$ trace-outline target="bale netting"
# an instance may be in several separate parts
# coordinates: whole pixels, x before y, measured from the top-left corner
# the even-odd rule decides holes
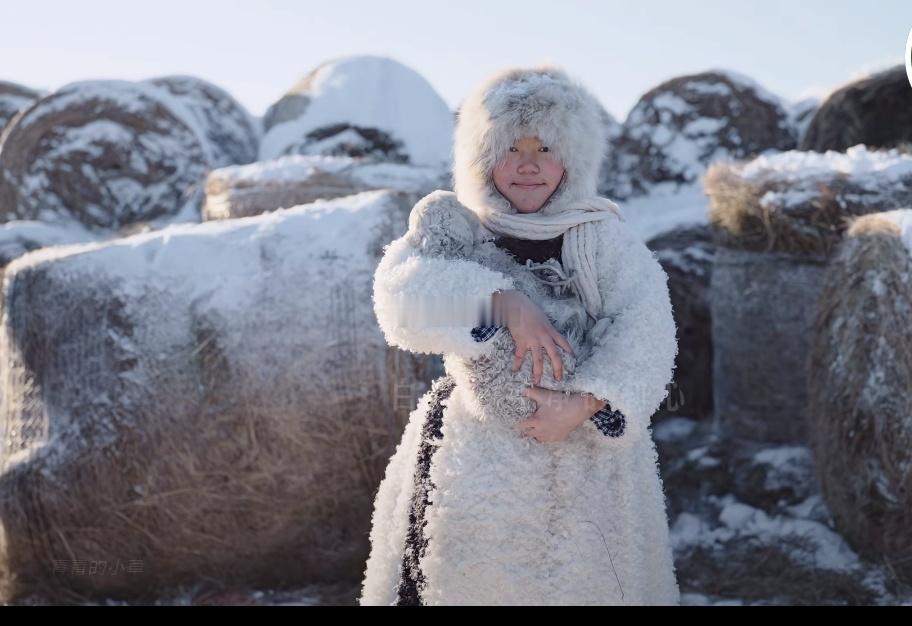
[[[814,324],[808,363],[809,429],[819,483],[839,533],[860,553],[890,565],[905,582],[912,583],[912,392],[912,208],[859,217],[854,220],[825,277]]]
[[[871,148],[889,148],[912,142],[912,91],[904,65],[900,64],[894,67],[853,82],[833,92],[818,109],[809,124],[799,144],[800,150],[823,152],[829,150],[844,151],[852,146],[863,144]]]
[[[678,345],[672,389],[660,408],[658,415],[682,415],[702,419],[712,415],[712,346],[709,299],[709,288],[713,265],[714,247],[709,226],[704,224],[679,227],[652,237],[646,244],[653,250],[669,277],[668,283],[677,330]]]
[[[607,156],[600,186],[602,194],[615,198],[626,199],[651,193],[657,185],[683,186],[697,182],[711,163],[721,159],[746,159],[770,150],[789,150],[796,146],[796,134],[788,111],[780,98],[744,75],[729,71],[711,71],[675,78],[664,82],[645,93],[629,113]]]
[[[203,136],[186,121],[193,116],[180,112],[184,106],[164,90],[148,84],[112,80],[73,82],[18,113],[7,128],[0,153],[0,220],[76,221],[92,229],[108,231],[139,222],[170,218],[200,198],[203,179],[210,168],[211,152]]]
[[[862,145],[843,153],[804,153],[795,151],[759,158],[747,163],[714,165],[705,176],[705,189],[710,200],[710,220],[717,246],[710,290],[713,348],[714,411],[717,419],[731,435],[750,440],[777,443],[805,443],[807,400],[805,372],[809,333],[824,274],[831,255],[844,234],[848,217],[882,210],[886,206],[912,202],[912,157],[895,151],[869,152]]]
[[[44,95],[42,92],[14,83],[0,80],[0,144],[2,144],[2,131],[6,125],[15,115],[19,111],[25,108]]]
[[[358,582],[367,556],[372,498],[415,399],[423,390],[410,376],[434,376],[436,371],[421,371],[416,360],[393,358],[375,320],[369,293],[382,245],[405,231],[409,206],[394,192],[379,191],[228,223],[193,224],[94,244],[48,248],[27,254],[8,265],[2,326],[3,384],[0,424],[4,447],[0,461],[0,526],[3,530],[0,576],[11,599],[33,592],[54,596],[148,597],[150,591],[205,578],[224,584],[270,586],[316,582]]]
[[[215,169],[207,176],[205,188],[206,197],[202,210],[203,221],[245,217],[292,206],[354,194],[373,189],[390,188],[408,193],[413,204],[432,191],[443,187],[448,183],[447,174],[438,169],[385,162],[375,158],[332,157],[299,155],[289,155],[275,160]]]
[[[213,84],[196,77],[179,75],[161,77],[145,81],[166,90],[173,96],[184,103],[187,109],[194,117],[194,122],[202,131],[212,150],[212,168],[251,163],[257,160],[261,132],[258,120],[251,116],[243,106],[225,90]]]

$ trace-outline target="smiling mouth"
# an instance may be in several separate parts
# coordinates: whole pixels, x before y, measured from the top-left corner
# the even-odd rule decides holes
[[[526,188],[529,189],[534,188],[539,186],[543,186],[543,184],[535,184],[529,185],[523,184],[515,183],[513,184],[522,188]]]

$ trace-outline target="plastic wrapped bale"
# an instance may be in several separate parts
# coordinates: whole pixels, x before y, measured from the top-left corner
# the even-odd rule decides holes
[[[148,80],[146,82],[166,90],[177,99],[182,101],[194,116],[194,124],[201,128],[213,152],[212,167],[218,167],[250,163],[257,160],[261,132],[259,120],[250,115],[240,103],[222,88],[196,77],[188,76],[166,76]]]
[[[265,161],[289,154],[299,154],[358,157],[374,156],[385,161],[448,168],[451,156],[454,119],[449,107],[426,79],[413,70],[389,58],[370,56],[350,56],[330,60],[321,64],[290,89],[288,93],[268,109],[263,119],[264,133],[259,159]]]
[[[0,156],[0,220],[35,219],[46,221],[75,221],[96,230],[115,230],[129,224],[172,218],[188,206],[198,212],[203,180],[210,167],[211,153],[201,131],[187,122],[193,116],[166,91],[148,84],[123,81],[85,81],[69,84],[18,113],[7,127]]]
[[[9,121],[14,117],[17,112],[30,105],[44,95],[44,93],[15,83],[4,81],[0,81],[0,134]],[[2,138],[0,138],[0,143],[2,143]]]
[[[385,464],[401,435],[407,410],[397,408],[395,394],[410,371],[406,360],[391,363],[401,369],[389,376],[390,354],[374,317],[370,295],[372,276],[384,243],[405,230],[409,207],[396,192],[376,191],[233,222],[185,225],[102,243],[46,248],[18,258],[7,269],[2,332],[3,378],[0,426],[4,445],[0,462],[0,524],[5,534],[0,571],[10,598],[33,590],[56,598],[65,593],[127,597],[205,577],[219,582],[270,586],[292,582],[357,581],[367,557],[371,502]]]
[[[607,156],[600,191],[610,197],[624,199],[649,194],[657,184],[666,184],[676,187],[697,183],[709,164],[720,159],[746,159],[771,150],[789,150],[796,146],[796,136],[789,112],[779,97],[771,93],[751,79],[735,72],[713,71],[678,77],[662,83],[643,95],[627,116],[619,136],[611,142],[613,147]]]
[[[870,152],[862,145],[843,153],[785,152],[738,164],[716,164],[705,175],[705,188],[710,200],[710,217],[717,247],[710,289],[713,348],[714,416],[730,434],[756,441],[807,443],[806,419],[807,402],[805,368],[812,319],[828,261],[845,232],[847,218],[912,202],[912,158],[895,150]]]
[[[653,237],[646,243],[655,253],[669,278],[668,283],[678,335],[678,352],[675,365],[675,375],[669,395],[663,402],[659,412],[659,416],[676,415],[703,418],[712,416],[712,348],[709,299],[709,287],[713,264],[714,246],[709,225],[691,225],[680,227]]]
[[[854,221],[826,275],[812,334],[808,384],[810,402],[809,423],[819,483],[839,532],[855,550],[881,562],[886,562],[907,582],[912,582],[912,390],[912,229],[912,208],[861,217]]]
[[[892,68],[850,83],[834,91],[819,108],[811,120],[800,143],[800,150],[823,152],[830,150],[843,151],[860,143],[872,148],[889,148],[912,142],[912,92],[904,65],[898,65]]]
[[[432,191],[446,186],[448,175],[438,169],[385,162],[374,158],[363,158],[290,155],[273,160],[216,169],[208,175],[205,186],[206,196],[202,211],[203,221],[245,217],[321,199],[330,199],[373,189],[389,188],[407,192],[415,202]]]

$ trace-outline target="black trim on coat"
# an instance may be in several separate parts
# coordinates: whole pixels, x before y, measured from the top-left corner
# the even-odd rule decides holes
[[[425,554],[429,539],[424,535],[426,508],[432,504],[428,494],[436,487],[430,480],[431,458],[438,445],[434,442],[442,438],[443,410],[442,401],[449,397],[455,387],[455,380],[450,374],[437,379],[432,385],[426,417],[422,429],[414,478],[414,489],[409,514],[409,521],[400,573],[397,606],[422,606],[421,592],[427,584],[420,567],[419,559]]]

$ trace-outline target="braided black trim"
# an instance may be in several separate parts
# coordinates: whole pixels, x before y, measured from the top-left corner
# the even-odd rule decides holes
[[[429,401],[429,407],[422,430],[417,463],[414,475],[414,489],[409,514],[409,522],[399,580],[397,606],[422,606],[421,592],[427,584],[420,567],[419,558],[424,555],[429,541],[424,534],[426,508],[431,504],[428,493],[435,488],[429,477],[432,456],[437,447],[432,441],[442,439],[443,400],[449,397],[455,386],[455,381],[451,375],[444,375],[433,383]]]

